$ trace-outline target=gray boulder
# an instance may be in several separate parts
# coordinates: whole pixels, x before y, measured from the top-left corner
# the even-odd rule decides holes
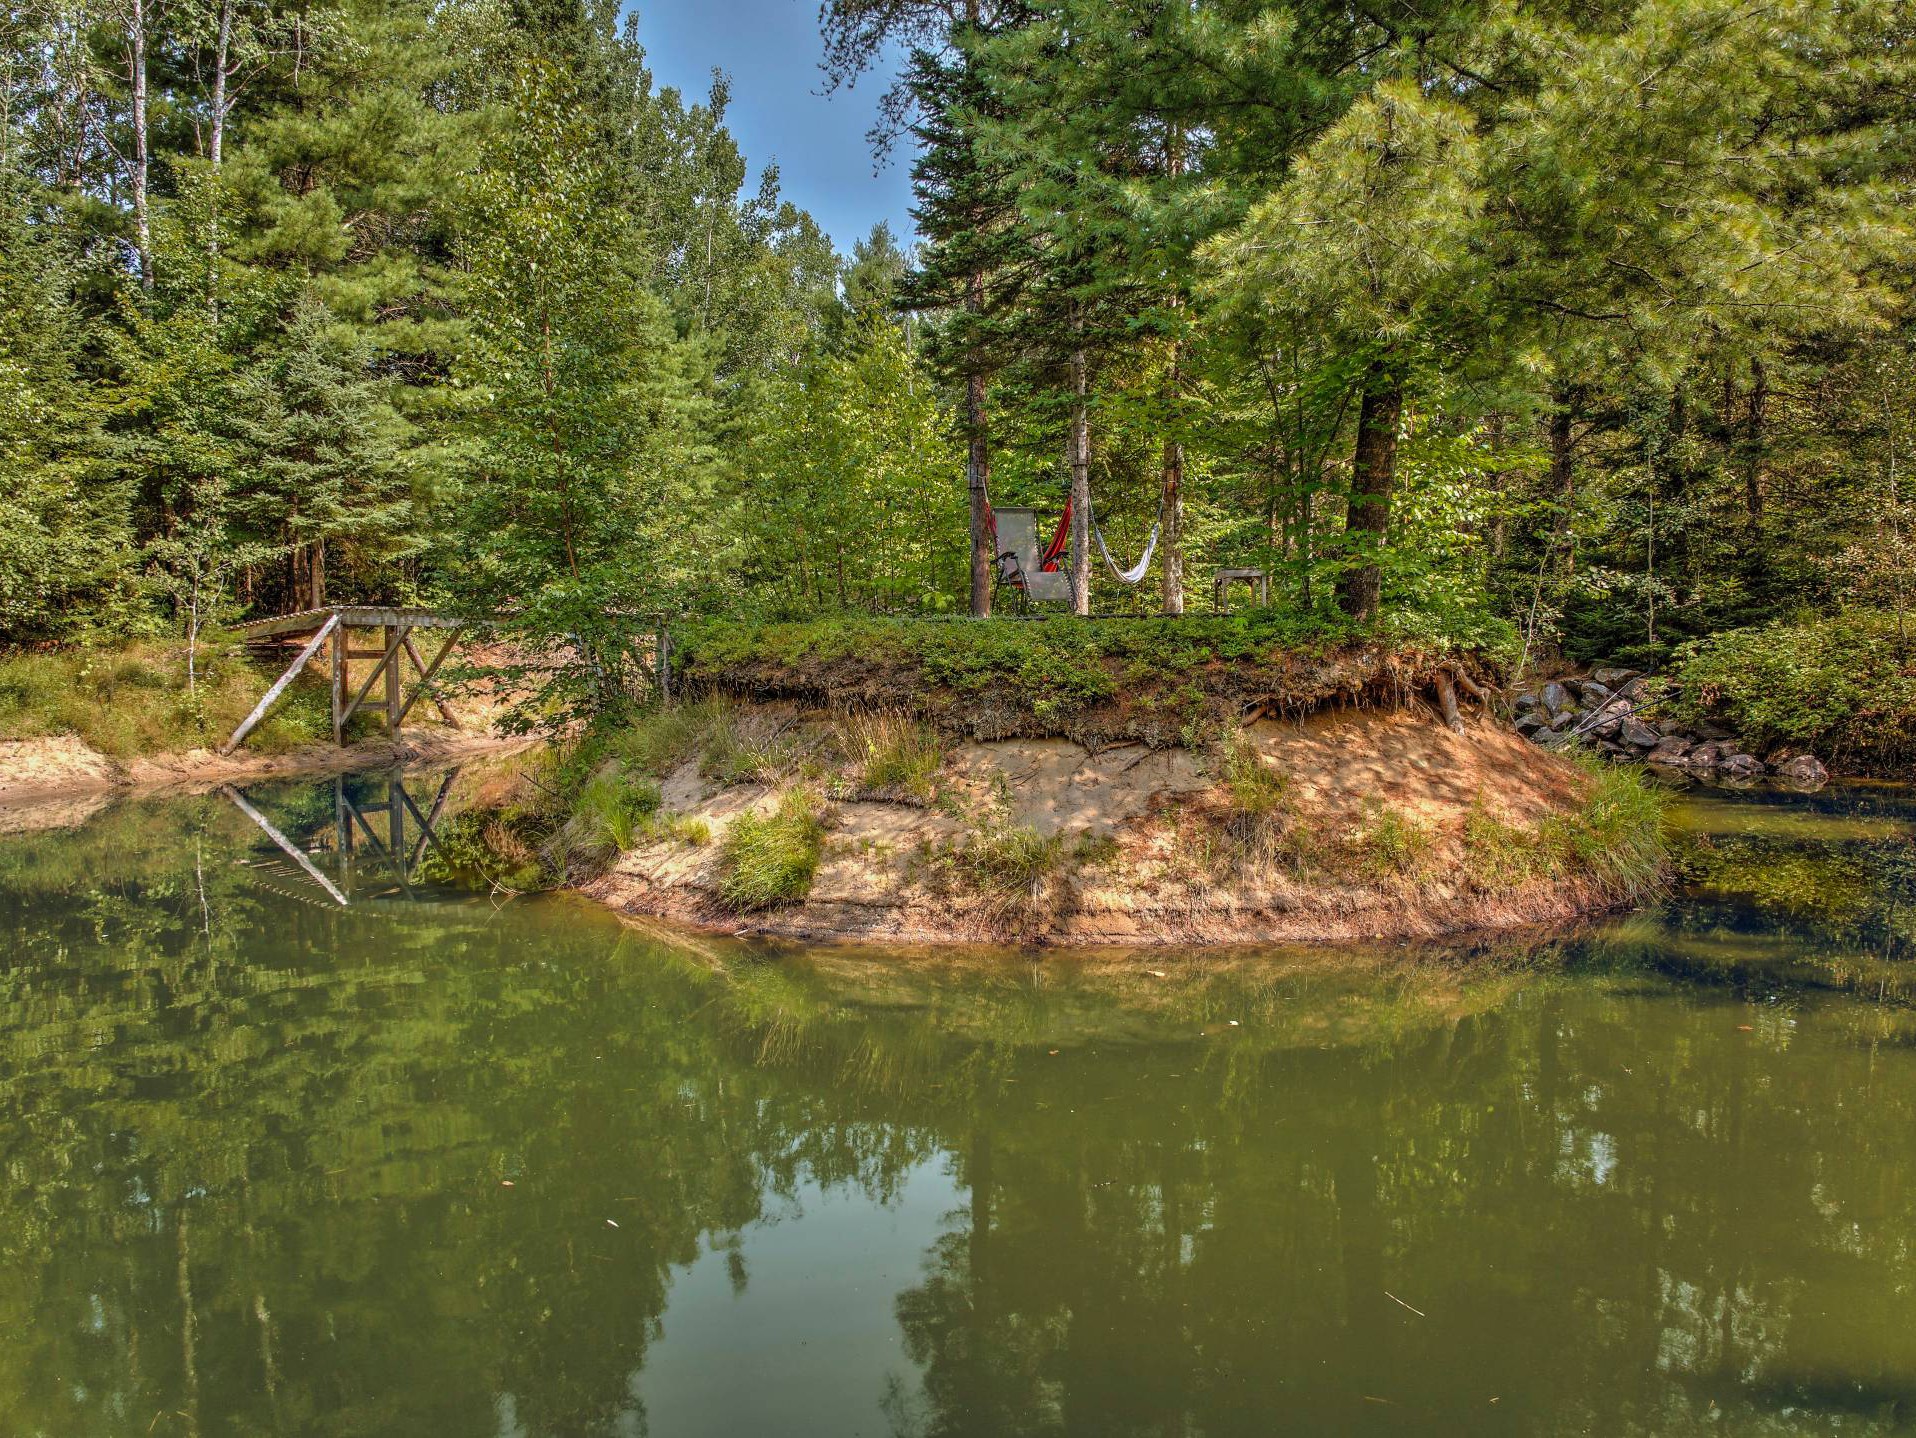
[[[1592,671],[1591,679],[1610,690],[1614,690],[1631,680],[1640,676],[1641,671],[1618,667],[1599,667]]]
[[[1646,757],[1647,763],[1676,766],[1683,765],[1694,745],[1693,741],[1678,735],[1664,735],[1657,742],[1656,746]]]
[[[1525,737],[1534,736],[1538,731],[1547,729],[1547,722],[1538,711],[1534,709],[1520,713],[1514,723],[1518,732]]]
[[[1636,749],[1646,750],[1653,749],[1662,737],[1660,731],[1650,724],[1632,716],[1624,718],[1620,724],[1622,741]]]
[[[1800,754],[1784,759],[1775,768],[1778,776],[1795,784],[1811,787],[1819,787],[1828,782],[1829,775],[1825,766],[1812,754]]]
[[[1569,692],[1563,684],[1552,680],[1543,686],[1539,694],[1540,703],[1553,715],[1574,708]]]
[[[1722,742],[1715,740],[1707,740],[1694,746],[1685,757],[1684,761],[1687,767],[1703,770],[1710,770],[1717,767],[1725,750]]]
[[[1576,685],[1579,696],[1584,705],[1589,706],[1599,705],[1612,697],[1614,691],[1609,687],[1593,679],[1586,679]]]
[[[1561,733],[1575,726],[1580,717],[1574,709],[1567,709],[1553,715],[1549,722],[1550,729],[1554,732]]]
[[[1540,707],[1541,702],[1536,692],[1527,690],[1517,692],[1514,701],[1514,710],[1520,715],[1526,714],[1536,710]]]
[[[1734,779],[1751,779],[1759,777],[1767,771],[1761,761],[1746,753],[1734,753],[1720,761],[1720,769],[1727,776]]]

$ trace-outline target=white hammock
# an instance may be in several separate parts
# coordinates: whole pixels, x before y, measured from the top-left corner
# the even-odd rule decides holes
[[[1160,535],[1161,519],[1155,520],[1141,558],[1128,570],[1120,568],[1110,552],[1101,528],[1096,522],[1095,512],[1088,509],[1088,513],[1097,543],[1109,568],[1118,581],[1128,586],[1134,586],[1142,581],[1149,568]]]

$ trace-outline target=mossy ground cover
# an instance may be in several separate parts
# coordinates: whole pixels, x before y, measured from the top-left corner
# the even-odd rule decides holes
[[[694,692],[855,708],[904,710],[947,731],[978,739],[1059,736],[1095,743],[1122,739],[1195,747],[1214,735],[1221,721],[1260,706],[1271,712],[1305,712],[1334,703],[1390,703],[1426,685],[1440,666],[1458,665],[1482,679],[1497,678],[1509,660],[1509,632],[1488,621],[1444,624],[1396,615],[1387,626],[1360,626],[1336,616],[1260,611],[1241,615],[1095,620],[1058,616],[1022,620],[944,621],[848,618],[778,623],[705,620],[675,630],[680,682]]]
[[[1827,762],[1858,772],[1886,772],[1916,757],[1916,618],[1900,631],[1894,614],[1854,609],[1842,614],[1722,633],[1681,650],[1658,710],[1682,724],[1720,723],[1760,750],[1789,748],[1814,751]]]

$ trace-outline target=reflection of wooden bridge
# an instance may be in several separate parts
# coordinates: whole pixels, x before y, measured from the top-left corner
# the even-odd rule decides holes
[[[437,828],[459,771],[456,767],[445,774],[429,807],[422,811],[399,774],[386,778],[384,803],[369,803],[353,797],[353,786],[345,775],[334,778],[333,874],[329,876],[313,858],[324,855],[324,848],[303,849],[230,785],[222,790],[296,866],[340,906],[348,906],[358,855],[362,850],[391,872],[402,895],[412,897],[412,877],[429,846],[438,849]],[[409,835],[408,820],[417,828]]]
[[[382,713],[388,734],[397,735],[409,713],[422,697],[428,697],[449,725],[458,721],[431,683],[461,637],[467,622],[426,610],[386,607],[337,607],[312,610],[246,623],[236,629],[246,644],[257,646],[310,636],[298,654],[220,750],[227,753],[238,746],[330,639],[331,709],[334,743],[342,743],[346,724],[361,710]],[[430,661],[424,658],[412,635],[421,629],[441,632],[445,637]],[[355,660],[377,660],[355,689],[352,665]],[[355,648],[355,634],[366,635],[370,630],[378,635]],[[381,699],[369,703],[375,687],[383,679]]]

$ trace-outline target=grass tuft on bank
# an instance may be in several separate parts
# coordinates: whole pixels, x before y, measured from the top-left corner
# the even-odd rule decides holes
[[[734,910],[751,911],[802,900],[810,891],[823,851],[825,824],[820,800],[805,788],[785,790],[772,812],[741,814],[728,828],[719,853],[719,897]]]

